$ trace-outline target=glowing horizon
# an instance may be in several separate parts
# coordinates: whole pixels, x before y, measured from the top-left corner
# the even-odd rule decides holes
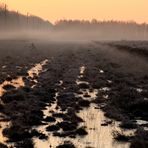
[[[31,1],[25,0],[1,0],[0,2],[6,3],[7,4],[9,9],[18,11],[23,14],[27,14],[27,12],[34,15],[41,17],[46,20],[48,20],[53,23],[58,20],[63,19],[69,19],[90,20],[94,19],[101,20],[107,20],[128,21],[134,21],[138,23],[142,23],[144,22],[148,23],[148,16],[147,18],[148,11],[147,7],[148,5],[148,1],[144,0],[126,0],[122,1],[116,0],[74,0],[76,1],[68,0],[36,0],[29,0]]]

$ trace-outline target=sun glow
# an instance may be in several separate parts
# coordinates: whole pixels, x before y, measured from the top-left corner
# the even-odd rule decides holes
[[[62,19],[86,19],[90,20],[94,18],[98,19],[99,20],[124,20],[122,21],[133,20],[139,22],[139,23],[144,22],[148,22],[148,16],[147,18],[148,11],[147,7],[148,5],[148,1],[146,0],[121,0],[123,1],[115,0],[1,0],[1,2],[3,2],[7,4],[9,8],[9,9],[16,10],[24,14],[30,13],[44,18],[44,19],[48,19],[49,21],[54,22],[57,20]]]

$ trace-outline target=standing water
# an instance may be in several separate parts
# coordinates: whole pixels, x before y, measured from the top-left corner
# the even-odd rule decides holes
[[[84,137],[80,139],[79,143],[79,147],[86,148],[84,147],[95,148],[129,148],[129,143],[122,143],[116,142],[113,138],[113,134],[112,136],[113,131],[118,130],[119,130],[119,128],[116,123],[110,120],[105,117],[103,111],[100,109],[98,107],[95,103],[91,103],[90,107],[84,109],[78,113],[78,116],[83,119],[84,122],[81,123],[80,126],[85,126],[87,130],[88,133],[89,134]],[[110,89],[108,88],[103,88],[99,90],[90,88],[92,89],[91,90],[87,89],[79,90],[83,93],[79,94],[78,95],[78,96],[83,97],[84,100],[88,100],[91,101],[95,100],[100,90],[101,91],[110,91]],[[80,66],[80,74],[82,78],[86,69],[83,65],[81,68]],[[77,79],[76,83],[79,84],[81,83],[90,84],[86,81],[82,81],[78,79]],[[107,125],[106,126],[102,126],[102,124],[106,121],[108,121],[112,123]],[[105,72],[102,70],[100,70],[100,73],[102,74]],[[89,97],[85,97],[86,91]],[[78,78],[80,78],[79,75]]]
[[[67,137],[62,137],[54,136],[52,132],[48,132],[47,133],[46,128],[50,125],[54,124],[49,122],[42,126],[35,128],[36,129],[40,132],[44,134],[48,137],[46,140],[39,140],[38,138],[34,138],[35,148],[41,148],[39,147],[46,148],[48,147],[55,148],[59,145],[64,143],[65,141],[69,141],[74,144],[75,148],[129,148],[129,143],[121,143],[117,142],[113,139],[112,132],[115,130],[119,130],[119,128],[116,123],[112,121],[109,125],[103,126],[101,125],[106,121],[111,121],[105,117],[103,112],[102,111],[96,104],[93,103],[92,102],[88,108],[84,108],[77,113],[77,115],[84,121],[79,124],[79,127],[86,127],[86,129],[88,133],[86,136],[76,136],[75,138]],[[93,89],[91,87],[91,91],[90,89],[80,89],[79,91],[83,92],[79,94],[75,93],[76,97],[81,97],[82,99],[90,101],[90,102],[95,100],[99,92],[100,91],[110,91],[110,89],[108,88],[102,88],[101,90]],[[56,102],[55,100],[51,105],[47,104],[47,109],[43,110],[44,114],[44,118],[52,116],[51,112],[58,113],[64,113],[60,110],[60,106],[57,110],[57,100],[58,92],[55,97]],[[83,78],[86,68],[87,67],[83,66],[81,67],[80,68],[80,73],[76,81],[77,86],[78,85],[82,83],[84,83],[88,85],[91,85],[86,81],[82,81],[79,79]],[[56,119],[56,123],[61,122]],[[64,83],[60,80],[60,84]],[[59,120],[63,121],[63,118]],[[103,75],[103,70],[101,72]],[[87,97],[84,96],[87,94]]]
[[[3,88],[8,85],[14,86],[15,89],[20,89],[18,88],[23,87],[25,86],[25,82],[23,81],[23,77],[21,76],[15,79],[10,80],[12,81],[6,81],[8,80],[4,81],[1,85],[0,83],[0,97],[2,97],[2,95],[7,91]],[[2,133],[4,129],[9,127],[11,123],[11,122],[6,121],[8,120],[4,120],[8,118],[5,115],[1,114],[0,115],[0,143],[6,144],[7,145],[6,141],[9,140],[5,137],[4,137]],[[43,66],[47,64],[48,60],[46,60],[42,61],[43,62],[37,64],[32,68],[28,71],[28,74],[29,76],[25,78],[30,78],[28,77],[34,78],[34,76],[38,76],[43,70]],[[37,81],[37,80],[34,79],[34,81],[38,82]],[[0,99],[1,104],[3,104],[3,101],[2,103]]]

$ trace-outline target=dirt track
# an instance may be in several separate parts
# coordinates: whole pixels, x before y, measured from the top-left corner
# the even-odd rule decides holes
[[[3,135],[7,137],[8,141],[7,145],[12,144],[16,147],[23,148],[29,148],[33,147],[33,142],[40,140],[40,142],[45,141],[45,147],[50,146],[53,148],[65,142],[65,145],[72,147],[78,147],[75,139],[80,139],[83,143],[82,147],[109,148],[108,146],[103,144],[98,147],[98,143],[92,144],[82,140],[90,133],[87,124],[82,124],[84,120],[80,114],[84,110],[89,110],[92,104],[95,105],[95,111],[100,113],[100,108],[105,114],[109,118],[99,122],[98,126],[102,128],[106,128],[109,126],[115,126],[115,120],[120,121],[118,126],[120,126],[124,129],[129,129],[136,132],[134,135],[129,135],[125,136],[124,132],[122,133],[109,130],[110,134],[110,139],[113,139],[112,132],[114,132],[114,138],[119,141],[124,141],[128,143],[125,147],[129,147],[128,142],[132,143],[133,147],[138,144],[146,145],[148,140],[146,135],[148,134],[145,129],[148,125],[146,121],[148,120],[148,65],[147,60],[138,55],[134,55],[126,51],[121,51],[116,48],[103,43],[96,42],[84,43],[47,43],[22,41],[18,43],[15,41],[6,42],[1,41],[3,45],[1,46],[0,53],[1,58],[0,63],[1,69],[0,76],[0,82],[2,83],[6,80],[10,81],[20,76],[22,77],[25,85],[16,89],[8,86],[6,91],[1,98],[1,113],[5,115],[1,120],[2,121],[10,122],[9,127],[3,130]],[[27,71],[36,64],[47,59],[48,61],[38,75],[34,74],[32,78],[28,76]],[[55,138],[59,137],[63,140],[56,144],[49,141],[51,132]],[[92,92],[97,91],[96,96],[91,100],[92,96],[87,91]],[[123,147],[122,143],[118,143],[115,145],[110,145],[110,147]],[[46,132],[37,130],[40,127],[45,127]],[[146,124],[139,125],[138,121],[145,121]],[[86,67],[82,76],[80,69]],[[51,110],[49,108],[55,105],[55,109]],[[49,111],[46,115],[44,114],[48,107]],[[95,138],[94,143],[99,139]],[[78,79],[81,83],[77,83]],[[82,145],[81,141],[78,145]],[[140,135],[141,140],[138,139]]]

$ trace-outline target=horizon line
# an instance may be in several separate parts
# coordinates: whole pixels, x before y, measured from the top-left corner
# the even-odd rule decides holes
[[[44,21],[48,21],[49,22],[53,25],[56,25],[56,23],[63,20],[70,21],[86,21],[93,22],[91,21],[95,20],[99,22],[115,22],[130,23],[135,23],[139,25],[147,24],[148,26],[148,22],[144,21],[140,22],[133,19],[128,20],[127,18],[127,20],[117,19],[100,19],[94,18],[86,19],[80,18],[82,19],[74,18],[69,18],[63,17],[59,19],[57,19],[53,21],[51,20],[38,15],[27,12],[25,13],[22,12],[17,10],[9,9],[7,4],[2,2],[0,2],[0,4],[2,4],[7,6],[7,10],[11,12],[16,12],[22,15],[23,15],[27,16],[29,13],[29,16],[35,16],[40,18],[44,20]]]

